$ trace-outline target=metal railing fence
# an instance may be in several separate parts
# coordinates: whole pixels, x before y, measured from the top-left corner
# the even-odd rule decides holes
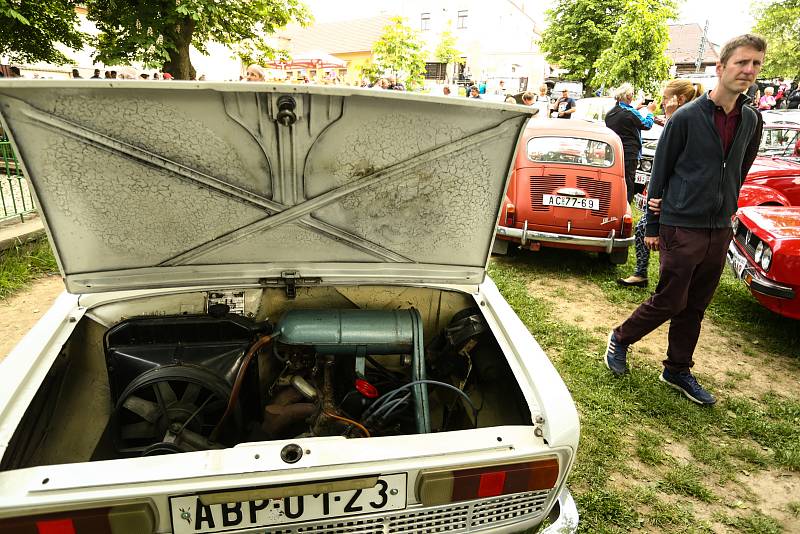
[[[6,134],[0,128],[0,222],[17,217],[24,221],[24,216],[36,210],[32,195],[26,179],[23,175],[21,167],[12,146]]]

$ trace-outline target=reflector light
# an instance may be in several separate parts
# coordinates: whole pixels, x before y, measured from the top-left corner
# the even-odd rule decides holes
[[[462,501],[533,491],[552,489],[558,480],[559,466],[557,458],[545,459],[519,463],[436,471],[427,471],[420,474],[417,481],[417,497],[425,506],[438,505]]]
[[[478,497],[481,498],[493,497],[501,495],[504,487],[506,476],[506,472],[500,471],[502,472],[488,473],[481,475],[478,490]]]
[[[151,534],[155,528],[155,518],[152,508],[147,504],[128,505],[79,510],[73,510],[34,516],[0,519],[0,533],[5,534]]]
[[[506,206],[506,218],[505,225],[508,227],[513,227],[515,223],[515,205],[509,202]]]
[[[38,534],[76,534],[75,528],[71,519],[59,519],[55,520],[39,521],[35,524],[38,530]]]

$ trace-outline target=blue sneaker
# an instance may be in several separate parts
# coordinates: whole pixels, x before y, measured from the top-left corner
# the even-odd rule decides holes
[[[622,344],[617,341],[612,329],[612,331],[609,335],[605,360],[606,365],[616,377],[620,377],[627,372],[627,359],[628,345]]]
[[[665,368],[659,378],[663,382],[672,387],[682,392],[688,398],[697,404],[706,405],[715,405],[716,399],[698,383],[694,376],[689,371],[677,372],[672,372]]]

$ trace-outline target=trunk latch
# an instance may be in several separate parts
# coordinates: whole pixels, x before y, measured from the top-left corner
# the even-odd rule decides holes
[[[281,273],[280,278],[263,278],[259,280],[259,284],[263,286],[281,286],[285,287],[286,295],[288,299],[296,299],[296,287],[299,285],[306,285],[319,284],[322,280],[317,277],[300,277],[296,271],[286,271]]]

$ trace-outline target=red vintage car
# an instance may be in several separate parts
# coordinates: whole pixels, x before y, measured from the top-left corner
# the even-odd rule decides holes
[[[754,163],[741,189],[738,203],[740,207],[765,205],[782,206],[800,206],[800,158],[795,157],[769,156],[759,156]]]
[[[579,120],[545,119],[530,121],[524,133],[517,152],[515,168],[510,179],[496,234],[494,253],[505,254],[510,244],[537,251],[542,247],[567,248],[599,252],[602,257],[615,264],[627,262],[628,248],[633,244],[631,211],[626,199],[622,145],[617,134],[604,126]]]
[[[778,314],[800,320],[800,207],[766,206],[741,207],[734,219],[734,238],[729,246],[728,261],[737,277],[741,278],[748,287],[753,295],[762,305]]]

